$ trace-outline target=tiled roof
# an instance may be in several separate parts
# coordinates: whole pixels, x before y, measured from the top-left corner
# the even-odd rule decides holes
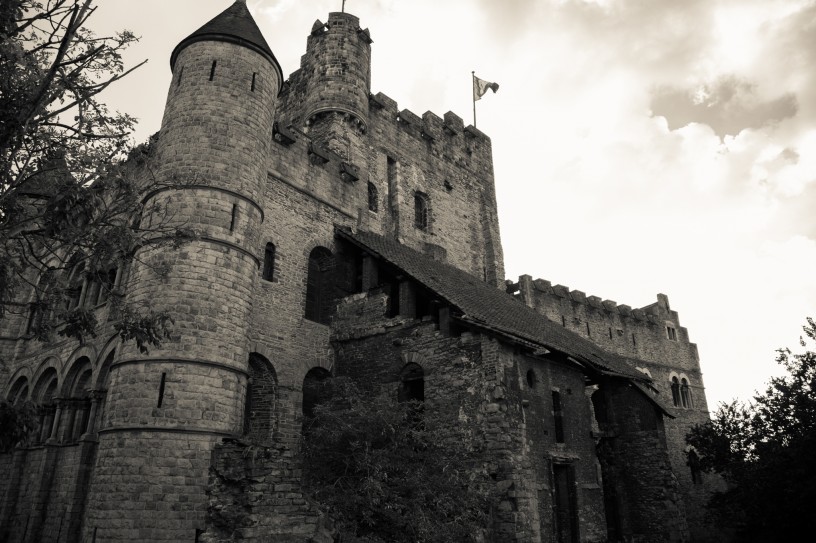
[[[171,55],[171,70],[174,66],[175,60],[182,49],[195,42],[205,40],[228,41],[248,47],[266,56],[273,64],[280,74],[281,70],[278,62],[249,11],[245,2],[239,0],[184,39],[178,44]]]
[[[337,229],[338,235],[354,243],[389,262],[454,306],[461,310],[466,320],[551,350],[562,352],[603,373],[623,376],[645,382],[650,381],[648,377],[633,368],[617,355],[605,351],[590,341],[549,320],[507,293],[453,266],[440,262],[395,241],[370,232],[358,231],[354,233],[344,229]]]

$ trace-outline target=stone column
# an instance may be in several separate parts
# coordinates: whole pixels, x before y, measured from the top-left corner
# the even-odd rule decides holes
[[[60,424],[61,417],[63,409],[63,400],[57,398],[56,403],[57,403],[53,419],[50,430],[50,434],[46,442],[48,444],[52,444],[57,442],[57,434]]]
[[[91,439],[95,438],[96,426],[96,419],[98,415],[98,411],[101,401],[104,397],[106,391],[102,390],[90,390],[90,411],[88,419],[88,423],[84,433],[80,438],[82,440]]]

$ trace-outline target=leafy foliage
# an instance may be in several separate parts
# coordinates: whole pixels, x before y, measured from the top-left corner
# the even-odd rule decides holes
[[[125,114],[109,112],[100,98],[100,92],[138,67],[124,68],[121,53],[138,38],[128,31],[100,38],[86,27],[95,10],[94,0],[7,0],[0,9],[0,318],[10,311],[20,315],[31,313],[29,333],[45,341],[57,330],[60,335],[81,339],[93,336],[97,323],[91,302],[82,307],[70,300],[84,277],[95,279],[137,257],[138,249],[148,243],[174,245],[190,239],[193,235],[157,204],[144,203],[144,195],[167,187],[154,178],[150,169],[151,144],[128,151],[135,119]],[[121,327],[122,336],[146,340],[138,345],[154,344],[167,333],[154,330],[136,333],[133,324],[167,325],[169,318],[133,320]],[[119,295],[108,281],[100,281],[107,298]],[[158,219],[144,226],[139,219],[145,214]],[[76,280],[76,269],[85,275]]]
[[[38,422],[35,409],[31,403],[14,406],[4,401],[0,403],[0,453],[4,453],[9,451],[19,442],[26,439],[29,434],[37,428]]]
[[[315,417],[306,421],[304,444],[304,484],[318,502],[327,507],[345,541],[395,542],[476,541],[486,525],[493,486],[479,460],[480,443],[471,426],[458,420],[455,414],[414,401],[399,403],[393,394],[367,392],[347,378],[332,378],[324,381],[326,400],[315,408]]]
[[[751,403],[733,402],[721,405],[710,422],[693,428],[686,440],[700,453],[700,467],[721,474],[730,484],[730,490],[714,496],[710,505],[710,511],[724,523],[735,522],[740,542],[795,541],[810,530],[810,515],[816,500],[816,409],[816,352],[809,350],[796,355],[789,349],[779,349],[776,361],[786,369],[787,375],[772,378],[764,393],[756,395]],[[800,339],[801,347],[808,347],[808,341],[816,341],[816,322],[810,318],[803,329],[808,340]]]

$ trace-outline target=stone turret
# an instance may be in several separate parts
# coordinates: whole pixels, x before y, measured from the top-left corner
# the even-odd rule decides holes
[[[308,80],[303,109],[303,120],[313,141],[320,143],[352,162],[362,154],[363,142],[362,138],[367,129],[371,74],[370,66],[372,41],[368,31],[360,28],[359,20],[356,16],[346,13],[332,12],[326,24],[316,21],[307,42],[307,51],[302,60],[301,69]]]
[[[258,232],[264,219],[262,199],[266,174],[264,157],[269,153],[278,94],[282,80],[281,69],[243,1],[238,1],[178,44],[171,56],[172,77],[158,144],[156,176],[173,188],[148,194],[148,212],[142,223],[194,229],[198,237],[178,250],[159,244],[145,246],[134,263],[128,288],[128,301],[171,313],[174,320],[174,337],[145,355],[129,345],[123,347],[112,364],[104,425],[100,435],[99,457],[89,499],[85,540],[195,540],[196,529],[204,528],[207,473],[212,448],[222,437],[240,434],[247,383],[248,353],[247,325],[251,310],[253,286],[259,272]],[[167,499],[184,505],[172,508]]]

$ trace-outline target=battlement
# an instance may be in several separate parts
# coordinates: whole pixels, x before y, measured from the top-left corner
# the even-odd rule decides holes
[[[475,157],[478,160],[491,160],[492,153],[490,137],[471,125],[465,126],[462,118],[449,110],[442,118],[430,110],[421,115],[407,109],[400,109],[396,101],[383,93],[369,95],[369,107],[370,117],[392,122],[401,129],[402,133],[419,142],[426,144],[434,155],[441,157],[455,158],[464,165]]]
[[[604,348],[624,356],[649,360],[667,359],[667,353],[683,351],[688,353],[682,357],[690,368],[697,363],[696,345],[690,342],[687,329],[681,326],[678,313],[670,308],[668,297],[664,294],[658,294],[654,303],[638,308],[593,295],[542,279],[533,279],[528,275],[522,275],[516,284],[508,280],[506,284],[507,291],[514,294],[519,300],[555,322],[594,341]]]

